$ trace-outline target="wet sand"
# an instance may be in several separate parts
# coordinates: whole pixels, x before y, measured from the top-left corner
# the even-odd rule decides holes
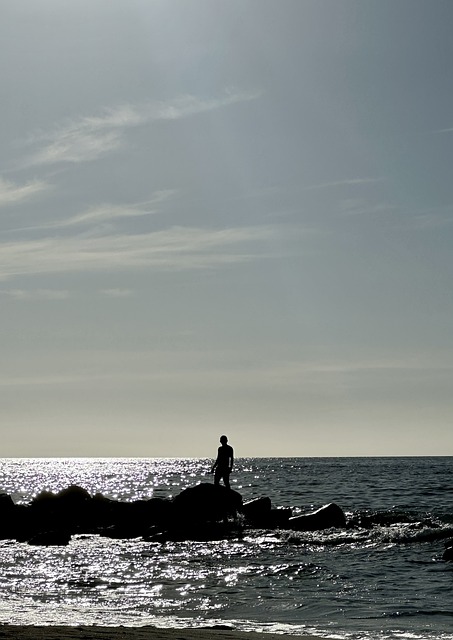
[[[233,629],[198,628],[176,629],[158,628],[150,626],[134,627],[69,626],[28,626],[0,625],[0,639],[13,640],[142,640],[285,640],[320,640],[311,635],[298,636],[250,632],[240,632]]]

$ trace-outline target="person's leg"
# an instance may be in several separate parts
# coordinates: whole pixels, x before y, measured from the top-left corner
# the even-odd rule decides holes
[[[222,475],[218,473],[216,469],[214,476],[214,484],[215,486],[219,486],[221,476]]]
[[[226,488],[230,489],[229,474],[229,472],[226,472],[223,476],[224,483]]]

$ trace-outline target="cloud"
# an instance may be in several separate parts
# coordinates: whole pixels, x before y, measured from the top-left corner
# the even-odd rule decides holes
[[[115,219],[127,218],[141,216],[149,215],[159,212],[155,206],[170,198],[177,191],[171,190],[162,190],[154,193],[152,198],[148,201],[129,205],[115,205],[106,203],[92,208],[85,212],[72,217],[66,220],[53,223],[48,226],[63,227],[111,221]]]
[[[429,229],[438,229],[451,226],[453,222],[452,207],[441,207],[430,209],[415,211],[413,217],[412,216],[413,227],[420,230]]]
[[[19,289],[12,289],[10,290],[0,290],[0,294],[8,296],[17,300],[35,300],[39,299],[50,300],[66,300],[69,296],[69,292],[64,290],[44,289],[31,290]]]
[[[38,180],[32,181],[22,185],[18,185],[11,182],[0,177],[0,207],[5,206],[12,205],[32,199],[36,195],[53,188],[48,183]]]
[[[339,204],[342,213],[347,216],[372,215],[386,214],[395,212],[396,208],[395,206],[384,202],[382,203],[371,203],[365,199],[355,198],[343,199]]]
[[[142,234],[79,235],[74,237],[48,237],[40,239],[0,243],[0,279],[7,280],[16,276],[50,273],[108,271],[120,271],[126,269],[136,269],[151,268],[163,270],[176,270],[210,268],[226,264],[234,264],[252,260],[264,255],[260,248],[251,249],[251,245],[274,237],[276,230],[270,226],[259,226],[216,230],[185,227],[175,227],[165,230]],[[249,251],[240,251],[244,244]]]
[[[191,95],[184,96],[177,99],[172,102],[162,103],[158,103],[157,110],[155,105],[149,105],[147,110],[151,119],[160,120],[171,120],[183,118],[232,105],[237,103],[244,102],[256,99],[261,95],[260,92],[239,92],[228,90],[223,95],[218,98],[207,100],[201,100]]]
[[[64,221],[58,222],[51,226],[61,227],[95,223],[111,221],[115,219],[125,218],[149,215],[156,212],[152,209],[145,209],[134,206],[127,206],[106,204],[91,208],[86,212],[77,215]]]
[[[0,296],[5,296],[19,301],[40,300],[67,300],[70,296],[70,292],[66,290],[48,289],[19,289],[0,289]],[[102,289],[98,292],[102,295],[109,298],[125,298],[133,295],[134,291],[130,289],[118,288]]]
[[[256,92],[247,92],[227,91],[219,97],[211,99],[201,99],[191,95],[182,96],[173,100],[157,102],[148,102],[137,105],[123,105],[113,108],[104,109],[100,115],[75,119],[49,132],[40,133],[28,139],[28,144],[40,146],[38,150],[30,154],[25,162],[25,166],[46,165],[61,163],[78,163],[94,160],[122,146],[124,131],[129,128],[164,120],[177,120],[229,106],[238,103],[255,99],[260,95]]]
[[[129,289],[112,288],[114,289],[105,289],[100,291],[101,294],[107,297],[114,298],[123,298],[131,296],[133,293],[133,291]]]
[[[349,179],[329,182],[321,183],[304,187],[303,186],[303,190],[317,190],[328,189],[345,186],[358,186],[366,184],[370,184],[384,181],[383,178],[357,178],[355,179]]]
[[[53,164],[61,162],[74,163],[84,162],[94,160],[110,151],[117,149],[121,144],[121,133],[116,131],[112,131],[102,134],[99,132],[86,132],[81,129],[79,130],[64,130],[56,134],[54,140],[40,150],[30,156],[25,164],[27,166]]]
[[[150,215],[160,213],[159,205],[173,196],[178,190],[168,190],[159,190],[153,193],[152,198],[146,201],[135,203],[116,205],[109,203],[102,204],[92,207],[87,210],[66,219],[62,219],[36,225],[11,229],[10,232],[19,232],[52,229],[61,229],[82,226],[99,225],[112,222],[116,220]]]
[[[111,351],[99,350],[75,351],[69,348],[60,353],[48,352],[36,363],[19,364],[19,370],[25,370],[23,375],[9,371],[8,375],[0,375],[0,386],[72,384],[77,382],[84,385],[93,383],[124,386],[154,383],[168,389],[244,389],[261,391],[265,389],[280,390],[293,390],[298,397],[303,389],[310,394],[318,393],[325,398],[337,394],[365,388],[374,388],[379,384],[412,384],[418,380],[429,379],[450,380],[452,371],[451,356],[420,353],[393,358],[389,355],[381,359],[371,359],[319,361],[289,361],[276,359],[260,361],[254,352],[245,364],[244,350],[222,349],[211,351],[168,349],[157,349],[135,351],[119,350]]]

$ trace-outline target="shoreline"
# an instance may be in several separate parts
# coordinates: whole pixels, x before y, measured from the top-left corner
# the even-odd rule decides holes
[[[85,640],[282,640],[282,638],[305,640],[320,640],[320,636],[315,636],[311,634],[301,635],[294,635],[249,631],[240,631],[230,628],[203,627],[199,628],[161,628],[153,626],[130,627],[124,626],[90,626],[86,625],[76,626],[45,626],[0,624],[0,638],[6,640],[74,640],[78,639]]]

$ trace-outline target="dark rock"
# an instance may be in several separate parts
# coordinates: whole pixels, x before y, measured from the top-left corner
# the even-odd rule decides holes
[[[184,490],[173,499],[155,498],[124,502],[113,500],[97,493],[93,498],[87,490],[74,484],[56,493],[41,491],[29,505],[15,505],[9,495],[0,493],[0,538],[14,538],[19,541],[27,541],[31,544],[67,544],[72,534],[98,534],[114,538],[142,538],[148,541],[216,540],[240,536],[242,532],[242,526],[236,517],[239,513],[243,515],[248,526],[263,528],[287,528],[306,531],[346,526],[346,518],[341,508],[332,503],[312,513],[293,518],[291,510],[282,508],[273,509],[269,497],[261,497],[243,504],[241,495],[236,491],[209,483],[203,483]]]
[[[3,517],[10,514],[13,510],[15,505],[13,500],[12,500],[11,496],[5,493],[0,493],[0,516]]]
[[[172,503],[170,500],[161,498],[153,498],[146,500],[141,500],[131,503],[129,517],[132,518],[144,528],[148,528],[151,526],[161,524],[168,520],[172,511]]]
[[[14,503],[10,495],[4,493],[0,493],[0,539],[7,539],[11,537],[14,529],[14,520],[15,522],[14,514],[16,505]]]
[[[247,502],[243,504],[241,510],[246,519],[251,522],[262,519],[270,514],[271,510],[271,501],[269,497],[261,497]]]
[[[75,485],[73,485],[60,491],[56,494],[48,491],[42,491],[33,499],[30,505],[31,512],[30,517],[31,525],[36,532],[57,531],[76,533],[87,532],[90,528],[90,504],[92,499],[89,493],[84,489]]]
[[[67,488],[60,490],[56,495],[57,499],[62,503],[69,505],[76,505],[85,504],[89,500],[91,500],[91,496],[88,491],[83,488],[76,485],[72,485]]]
[[[33,498],[30,506],[37,509],[45,509],[50,510],[55,508],[56,498],[55,494],[47,490],[43,490]]]
[[[40,534],[55,533],[84,534],[97,533],[117,538],[133,538],[142,536],[153,525],[165,523],[168,519],[173,506],[172,501],[159,498],[129,502],[122,502],[109,499],[99,493],[93,497],[83,488],[73,485],[56,493],[41,491],[28,506],[14,506],[16,511],[11,519],[13,523],[6,533],[20,541],[28,541]],[[0,537],[2,532],[0,522]]]
[[[289,520],[292,516],[292,508],[277,508],[275,509],[271,509],[269,516],[270,528],[288,528],[288,524]]]
[[[193,522],[203,522],[218,521],[230,517],[235,517],[242,507],[242,496],[237,492],[221,485],[217,486],[209,483],[202,483],[193,487],[183,490],[179,495],[174,498],[172,508],[172,516],[174,523],[185,521],[188,519]]]
[[[445,544],[445,550],[442,557],[444,561],[453,561],[453,539],[450,539],[445,541],[444,546]]]
[[[126,522],[121,524],[108,526],[99,530],[99,534],[103,537],[114,539],[133,539],[142,537],[144,531],[143,527],[135,526]]]
[[[268,529],[283,528],[287,528],[289,519],[292,515],[292,510],[280,508],[274,509],[272,507],[270,498],[266,497],[261,497],[243,504],[242,511],[248,525],[252,527]]]
[[[350,518],[347,524],[347,528],[354,528],[358,527],[363,528],[370,529],[376,526],[388,527],[403,522],[416,524],[421,522],[417,515],[412,515],[406,511],[398,509],[387,509],[383,511],[378,511],[367,509],[356,511]],[[424,518],[422,522],[428,527],[433,528],[438,526],[433,520]]]
[[[118,538],[135,538],[145,535],[152,526],[158,525],[165,526],[172,512],[172,501],[161,498],[154,498],[147,500],[140,500],[132,502],[120,502],[109,500],[101,496],[95,496],[93,501],[99,508],[96,514],[96,531],[104,536]]]
[[[447,547],[444,552],[442,558],[446,561],[453,561],[453,547]]]
[[[34,497],[30,505],[14,505],[9,495],[0,496],[0,534],[4,538],[14,538],[19,541],[27,541],[31,544],[67,544],[72,534],[99,534],[114,538],[134,538],[148,536],[154,527],[159,531],[171,531],[166,537],[177,540],[192,539],[208,540],[228,537],[232,532],[225,527],[214,527],[215,523],[236,515],[242,504],[242,498],[237,492],[210,484],[204,484],[185,490],[173,500],[158,498],[145,499],[132,502],[119,502],[97,493],[93,498],[84,488],[74,485],[58,492],[42,491]]]
[[[322,507],[316,511],[310,514],[302,515],[290,518],[288,522],[288,525],[290,529],[301,531],[312,531],[333,528],[346,528],[346,518],[344,513],[340,507],[333,503],[331,503]]]
[[[173,525],[168,529],[161,531],[153,531],[143,537],[146,542],[158,542],[162,543],[169,542],[200,541],[204,542],[237,538],[242,536],[242,527],[237,523],[227,521],[225,522],[183,522],[178,526]]]
[[[29,506],[25,505],[16,505],[12,515],[10,533],[9,538],[15,539],[19,542],[26,542],[36,531],[32,525],[30,516],[31,510]]]
[[[50,531],[48,532],[42,532],[37,534],[33,536],[28,540],[28,544],[36,546],[64,546],[68,544],[71,538],[71,534],[69,532],[57,531]]]
[[[96,530],[102,528],[112,526],[118,523],[121,519],[121,506],[123,503],[110,499],[99,493],[97,493],[92,498],[89,509],[91,526]]]
[[[160,504],[155,503],[154,508],[156,516],[151,522],[151,528],[143,536],[146,541],[152,542],[183,541],[187,540],[208,541],[236,537],[242,533],[242,526],[237,522],[236,517],[242,506],[242,498],[240,494],[223,486],[216,486],[210,483],[203,483],[184,490],[174,498],[169,509],[165,502]],[[232,523],[228,518],[234,518]]]
[[[236,628],[230,625],[222,624],[212,624],[214,625],[210,625],[201,627],[203,629],[219,630],[224,631],[232,631]]]

